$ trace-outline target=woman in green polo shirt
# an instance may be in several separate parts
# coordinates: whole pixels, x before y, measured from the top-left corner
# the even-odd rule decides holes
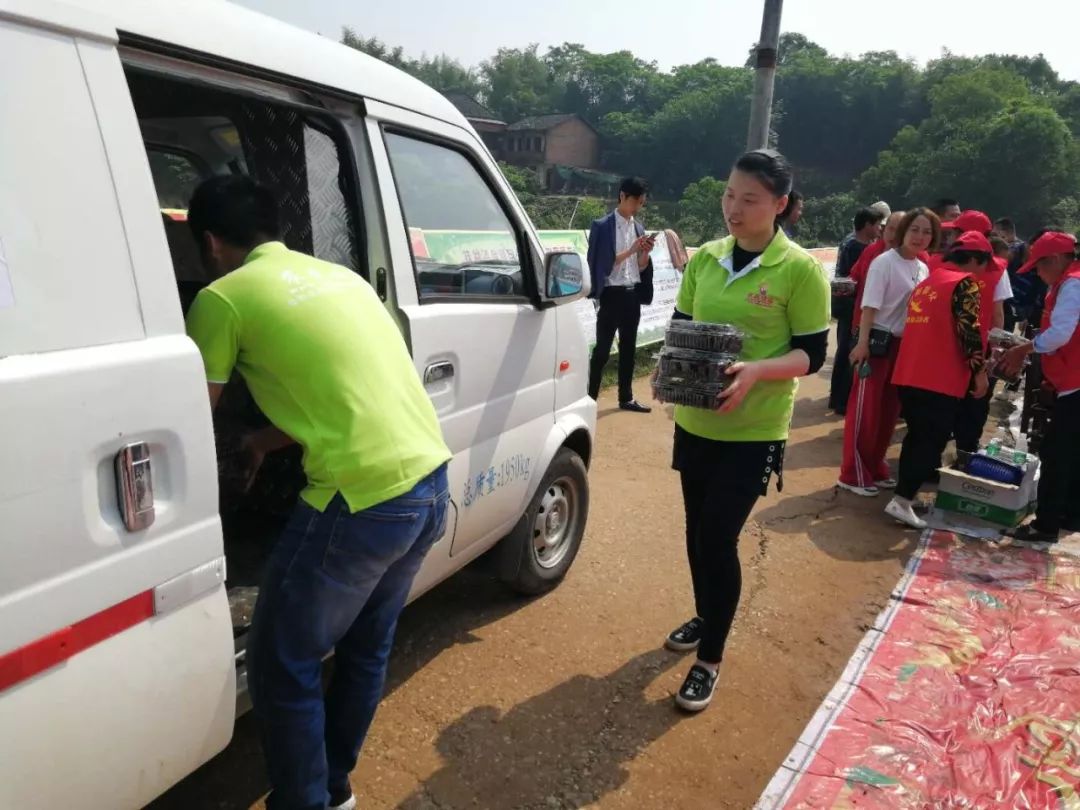
[[[698,649],[698,656],[675,700],[679,706],[692,712],[704,709],[712,698],[724,646],[736,612],[741,588],[741,568],[737,551],[738,537],[757,499],[766,493],[773,472],[782,488],[782,463],[799,377],[818,371],[824,363],[830,317],[830,286],[818,260],[790,241],[776,221],[788,202],[794,177],[786,158],[771,149],[745,153],[734,164],[723,199],[723,212],[730,236],[703,246],[686,267],[676,302],[675,318],[734,325],[746,334],[741,361],[731,367],[732,383],[719,397],[715,411],[677,406],[673,467],[680,472],[686,516],[687,545],[697,615],[670,634],[665,645],[680,652]]]

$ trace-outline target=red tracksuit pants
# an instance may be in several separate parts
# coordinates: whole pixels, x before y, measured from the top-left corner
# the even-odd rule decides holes
[[[847,484],[862,487],[873,486],[875,481],[885,480],[892,477],[885,458],[892,441],[900,413],[899,389],[891,382],[901,341],[892,340],[888,356],[869,358],[871,373],[867,378],[855,372],[846,413],[842,463],[840,480]],[[836,358],[841,362],[847,358]]]

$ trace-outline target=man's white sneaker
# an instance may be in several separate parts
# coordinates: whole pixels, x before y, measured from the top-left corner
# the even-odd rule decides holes
[[[880,491],[877,486],[870,486],[864,487],[848,484],[842,481],[837,481],[837,486],[844,490],[863,497],[874,497],[878,495]]]
[[[916,515],[910,502],[904,503],[894,497],[888,504],[885,509],[886,514],[898,521],[913,528],[921,530],[927,528],[927,523]]]
[[[894,490],[898,483],[896,479],[890,478],[875,481],[874,484],[878,489],[885,490]]]

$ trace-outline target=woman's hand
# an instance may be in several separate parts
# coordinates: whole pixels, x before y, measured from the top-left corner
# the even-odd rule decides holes
[[[972,395],[974,399],[983,399],[987,394],[989,390],[989,381],[988,376],[985,370],[981,370],[975,374]]]
[[[749,392],[761,377],[761,368],[759,363],[752,362],[737,362],[731,365],[726,371],[728,375],[734,378],[726,389],[717,396],[718,413],[728,413],[738,408]]]
[[[657,393],[656,382],[658,378],[659,370],[659,366],[653,370],[650,376],[650,383],[653,401],[662,402]]]
[[[857,367],[868,360],[870,356],[869,344],[860,340],[850,354],[849,359],[851,365]]]
[[[999,359],[996,367],[1007,376],[1013,377],[1017,375],[1023,368],[1025,360],[1032,350],[1032,343],[1026,343],[1012,348],[1004,352]]]

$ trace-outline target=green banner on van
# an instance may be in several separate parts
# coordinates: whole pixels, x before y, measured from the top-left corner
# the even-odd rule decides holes
[[[413,251],[417,258],[427,258],[441,263],[454,264],[484,261],[499,261],[516,262],[518,258],[513,234],[508,231],[469,231],[425,230],[411,227],[410,236]],[[666,326],[674,306],[674,298],[682,277],[672,265],[665,237],[661,233],[653,252],[655,298],[652,305],[643,307],[637,342],[639,346],[662,342]],[[547,230],[538,232],[541,244],[546,251],[572,251],[580,254],[584,260],[588,251],[588,235],[586,231],[574,230]],[[574,305],[590,346],[595,345],[596,309],[594,300],[584,299]]]
[[[514,235],[509,231],[451,231],[410,229],[412,247],[417,258],[428,258],[441,263],[450,264],[460,264],[469,262],[492,261],[516,262],[518,258]]]

